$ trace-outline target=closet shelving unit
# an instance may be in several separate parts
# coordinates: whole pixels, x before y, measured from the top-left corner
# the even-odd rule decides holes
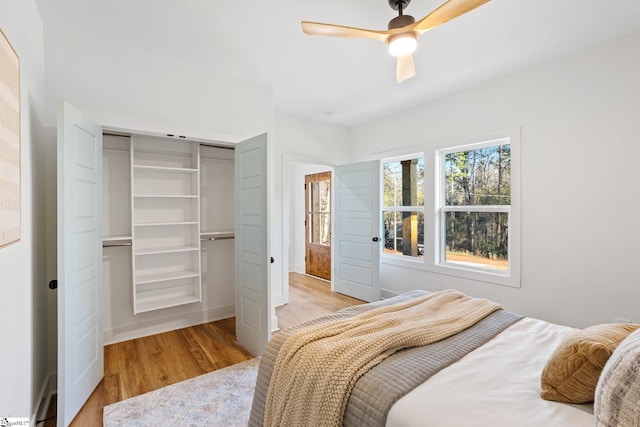
[[[134,314],[202,301],[200,245],[200,198],[198,145],[189,142],[153,139],[132,135],[131,147],[132,265]]]

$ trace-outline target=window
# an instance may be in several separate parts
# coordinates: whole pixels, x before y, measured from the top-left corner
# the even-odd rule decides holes
[[[421,269],[440,274],[515,287],[520,287],[520,258],[519,129],[514,128],[432,146],[426,146],[423,153],[383,160],[383,194],[382,213],[384,237],[383,263]]]
[[[439,181],[440,192],[439,211],[439,220],[441,228],[441,235],[439,251],[439,262],[455,266],[503,273],[509,271],[509,230],[511,207],[511,147],[508,140],[483,145],[439,151],[441,163]]]
[[[308,242],[315,244],[329,246],[331,243],[331,213],[330,209],[331,191],[331,172],[305,176],[306,181],[307,195],[307,212],[308,218],[306,223],[308,226]]]
[[[395,160],[383,162],[383,203],[382,214],[384,238],[384,250],[385,254],[422,258],[424,254],[424,157],[411,157],[400,160]]]

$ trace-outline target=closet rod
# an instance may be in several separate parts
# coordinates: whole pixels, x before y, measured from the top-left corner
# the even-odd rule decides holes
[[[201,240],[208,241],[222,240],[229,239],[233,239],[236,237],[232,236],[223,236],[221,237],[202,237]]]
[[[131,242],[124,242],[120,243],[103,243],[103,248],[106,247],[112,247],[127,246],[131,246]]]
[[[208,147],[224,149],[231,150],[235,150],[235,146],[219,145],[217,145],[214,143],[203,142],[199,142],[200,145],[203,145]]]

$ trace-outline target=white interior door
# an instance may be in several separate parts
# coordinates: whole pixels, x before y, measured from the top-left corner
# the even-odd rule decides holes
[[[102,128],[87,118],[79,111],[64,102],[59,111],[58,120],[57,186],[58,318],[58,371],[57,426],[68,426],[103,377],[102,272]]]
[[[366,162],[336,167],[334,183],[335,204],[334,211],[334,287],[335,291],[369,302],[379,300],[381,296],[379,278],[381,216],[379,203],[380,193],[380,166],[378,161]]]
[[[261,355],[271,336],[271,304],[269,280],[268,202],[267,135],[264,134],[237,144],[235,150],[236,216],[235,220],[236,308],[236,333],[239,343],[255,355]]]

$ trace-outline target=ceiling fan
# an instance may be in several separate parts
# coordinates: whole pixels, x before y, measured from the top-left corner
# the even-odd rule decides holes
[[[490,0],[448,0],[429,14],[417,22],[412,16],[403,14],[404,9],[408,6],[411,0],[387,0],[392,9],[398,11],[399,15],[391,20],[388,24],[388,30],[374,30],[306,21],[302,21],[302,29],[305,34],[314,35],[376,39],[387,44],[391,55],[397,57],[396,78],[398,84],[415,76],[415,66],[412,54],[415,50],[417,45],[417,36],[448,21],[464,14],[488,2]]]

